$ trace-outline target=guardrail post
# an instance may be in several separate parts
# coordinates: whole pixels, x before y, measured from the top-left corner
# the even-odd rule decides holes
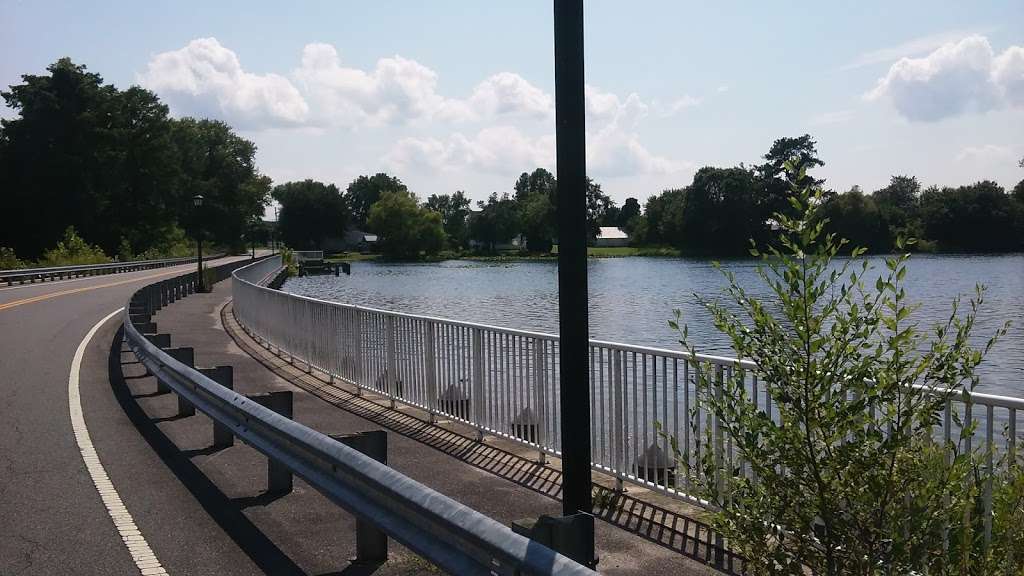
[[[356,555],[355,562],[362,564],[380,564],[387,561],[388,553],[388,539],[386,533],[377,528],[370,519],[364,519],[356,516]],[[387,436],[384,430],[374,430],[354,434],[330,435],[332,439],[336,440],[383,464],[387,464]]]
[[[582,512],[567,516],[554,516],[544,515],[537,519],[523,519],[512,523],[512,531],[531,540],[543,545],[591,569],[595,568],[598,562],[594,542],[594,517],[590,514]]]
[[[245,395],[251,400],[289,419],[293,418],[293,396],[291,391],[279,391],[263,394]],[[293,487],[293,476],[291,470],[281,463],[268,456],[268,473],[267,492],[276,493],[289,493]]]
[[[199,372],[228,389],[233,391],[233,367],[228,365],[209,368],[200,368]],[[213,447],[217,449],[221,449],[229,447],[233,445],[234,437],[229,428],[214,421],[213,424]]]
[[[189,367],[194,367],[194,349],[191,347],[180,347],[176,348],[171,348],[164,350],[168,355]],[[178,416],[190,416],[195,414],[195,409],[180,393],[177,398],[178,402]],[[158,379],[158,392],[168,392],[171,390],[167,384],[162,382]]]

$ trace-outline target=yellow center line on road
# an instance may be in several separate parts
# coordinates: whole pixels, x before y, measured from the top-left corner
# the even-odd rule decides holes
[[[129,279],[92,286],[83,287],[45,294],[13,301],[6,303],[0,305],[0,311],[23,305],[46,300],[62,296],[88,291],[112,287],[130,283],[137,282],[169,275],[174,274],[180,274],[181,270],[173,270],[136,278]]]

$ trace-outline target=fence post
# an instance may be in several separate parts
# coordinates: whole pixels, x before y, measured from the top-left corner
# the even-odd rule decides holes
[[[229,365],[224,366],[218,366],[211,368],[200,368],[199,372],[228,389],[233,391],[233,367]],[[234,437],[229,428],[213,420],[213,447],[219,449],[226,448],[233,445]]]
[[[431,321],[427,320],[423,322],[424,331],[426,372],[426,390],[430,423],[433,424],[437,422],[437,405],[438,399],[436,365],[436,348],[434,324]]]
[[[356,308],[353,311],[355,318],[355,333],[354,337],[355,345],[355,349],[354,353],[355,359],[355,377],[356,395],[361,396],[364,379],[363,351],[364,345],[363,316],[362,311]]]
[[[245,396],[251,400],[289,419],[293,418],[293,396],[291,390]],[[291,470],[281,463],[272,458],[268,457],[268,473],[267,492],[276,493],[286,493],[291,492],[293,485],[293,476]]]
[[[398,383],[397,377],[396,338],[394,320],[393,316],[389,314],[386,318],[385,350],[386,354],[386,371],[387,377],[386,382],[387,388],[386,392],[390,400],[390,408],[395,409]]]
[[[614,350],[612,373],[613,381],[612,421],[613,435],[614,464],[616,471],[615,492],[626,492],[621,475],[625,473],[626,467],[625,461],[624,430],[625,423],[623,419],[623,385],[622,381],[623,371],[623,352],[619,350]]]
[[[477,441],[483,441],[483,428],[486,422],[486,415],[484,399],[484,377],[483,354],[483,339],[481,329],[474,327],[472,333],[471,353],[472,357],[472,387],[471,408],[477,432]]]
[[[723,494],[725,480],[723,472],[724,464],[724,441],[721,422],[720,418],[715,414],[713,423],[714,435],[714,456],[716,468],[716,484],[718,493]],[[724,562],[724,539],[721,533],[716,530],[715,535],[714,564],[720,568]],[[716,401],[723,401],[724,373],[722,365],[715,365],[715,389]]]
[[[535,413],[537,416],[534,441],[539,445],[538,456],[538,463],[542,464],[546,464],[546,454],[543,449],[545,436],[543,432],[544,428],[544,413],[542,408],[544,400],[544,388],[543,381],[544,377],[542,353],[543,340],[536,338],[532,338],[532,360],[533,390],[533,403],[535,407]]]
[[[380,564],[387,561],[388,551],[388,539],[386,534],[378,528],[368,519],[364,519],[356,516],[356,555],[355,562],[362,564]],[[334,439],[383,464],[387,464],[387,436],[384,430],[374,430],[352,434],[329,435]]]

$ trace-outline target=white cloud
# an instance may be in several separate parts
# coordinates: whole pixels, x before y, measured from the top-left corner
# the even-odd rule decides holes
[[[444,139],[407,137],[398,141],[384,157],[385,164],[395,169],[419,168],[437,172],[447,172],[464,169],[500,174],[542,167],[553,169],[555,165],[555,137],[551,133],[532,138],[511,125],[482,129],[472,137],[457,132]],[[674,174],[692,168],[692,164],[673,160],[652,153],[642,145],[637,134],[620,130],[612,124],[601,130],[587,133],[587,173],[596,177],[617,177],[644,174]]]
[[[309,113],[309,106],[303,97],[287,78],[276,74],[254,74],[243,70],[235,53],[224,47],[214,38],[195,39],[182,49],[157,54],[149,62],[145,73],[138,77],[140,84],[160,94],[176,113],[220,117],[242,128],[257,128],[303,124]]]
[[[818,114],[810,118],[809,123],[814,126],[822,126],[848,123],[854,116],[854,111],[846,109]]]
[[[416,61],[397,56],[379,59],[371,72],[343,66],[335,48],[328,44],[310,44],[304,47],[300,67],[293,72],[293,77],[314,106],[314,121],[321,124],[351,127],[399,123],[438,116],[460,118],[467,115],[468,111],[451,103],[437,93],[437,73]]]
[[[890,99],[899,113],[910,121],[934,121],[966,113],[980,113],[1010,107],[1024,107],[1024,48],[1014,45],[997,57],[986,37],[971,36],[958,42],[945,44],[923,58],[903,58],[891,66],[886,76],[880,79],[876,87],[864,96],[868,100]]]
[[[988,164],[1015,163],[1016,157],[1012,150],[1008,147],[990,144],[979,146],[969,146],[962,149],[957,155],[955,159],[958,162]]]
[[[553,101],[552,97],[520,76],[510,72],[503,72],[491,76],[477,85],[468,100],[468,106],[478,114],[485,116],[522,115],[538,118],[550,118],[553,114]]]
[[[555,154],[554,137],[548,134],[533,139],[510,125],[481,129],[475,136],[468,137],[460,133],[454,133],[444,140],[431,137],[423,138],[408,137],[400,140],[384,158],[385,163],[394,168],[402,169],[410,167],[428,168],[435,171],[448,171],[466,168],[485,172],[502,173],[536,167],[553,167]]]
[[[952,30],[916,38],[900,44],[863,53],[851,62],[840,67],[839,70],[844,71],[855,69],[876,64],[892,62],[902,58],[921,55],[932,51],[946,44],[955,42],[978,32],[967,30]]]

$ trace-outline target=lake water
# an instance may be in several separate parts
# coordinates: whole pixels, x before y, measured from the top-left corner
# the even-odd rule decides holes
[[[370,307],[557,334],[557,263],[544,261],[486,262],[458,260],[425,264],[352,263],[352,276],[317,276],[289,279],[282,289],[297,294]],[[679,350],[678,335],[667,324],[675,309],[680,309],[699,352],[732,356],[728,340],[716,331],[693,294],[710,297],[722,294],[727,282],[708,260],[628,257],[588,260],[591,338]],[[996,346],[981,367],[982,391],[1024,397],[1024,254],[1007,255],[915,256],[908,265],[907,290],[911,300],[921,305],[914,317],[923,329],[946,319],[955,296],[971,297],[977,281],[989,287],[974,332],[979,345],[1007,319],[1014,323],[1009,332]],[[756,273],[755,260],[735,260],[722,263],[751,294],[764,296],[767,291]],[[884,271],[884,260],[872,259],[877,271]]]

